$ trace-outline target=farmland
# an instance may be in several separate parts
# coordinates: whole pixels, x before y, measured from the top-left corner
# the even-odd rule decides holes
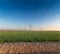
[[[51,42],[51,41],[55,42],[59,42],[60,40],[60,31],[0,31],[0,43],[11,42]]]

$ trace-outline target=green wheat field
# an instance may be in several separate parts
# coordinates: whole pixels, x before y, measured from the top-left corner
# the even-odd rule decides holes
[[[13,42],[47,42],[54,41],[52,42],[56,41],[54,42],[60,41],[60,31],[0,31],[0,43],[3,43],[10,42],[8,43]]]

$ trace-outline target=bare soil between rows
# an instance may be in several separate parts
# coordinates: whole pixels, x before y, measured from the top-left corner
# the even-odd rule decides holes
[[[60,54],[60,42],[31,42],[33,43],[29,42],[17,42],[15,43],[8,43],[0,44],[0,54]]]

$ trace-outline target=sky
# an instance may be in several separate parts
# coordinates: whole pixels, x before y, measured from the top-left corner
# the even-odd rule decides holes
[[[38,29],[58,29],[59,31],[60,27],[60,0],[0,0],[0,29],[17,29],[15,28],[20,29],[29,29],[31,23],[32,29],[40,30]]]

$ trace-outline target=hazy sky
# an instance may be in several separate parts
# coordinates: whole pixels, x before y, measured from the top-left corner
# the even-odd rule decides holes
[[[42,28],[59,28],[60,26],[60,0],[0,0],[0,28],[4,28],[9,27],[9,28],[16,27],[26,27],[24,26],[29,27],[30,23],[32,26],[32,27],[36,27],[37,30],[39,28],[37,27]]]

